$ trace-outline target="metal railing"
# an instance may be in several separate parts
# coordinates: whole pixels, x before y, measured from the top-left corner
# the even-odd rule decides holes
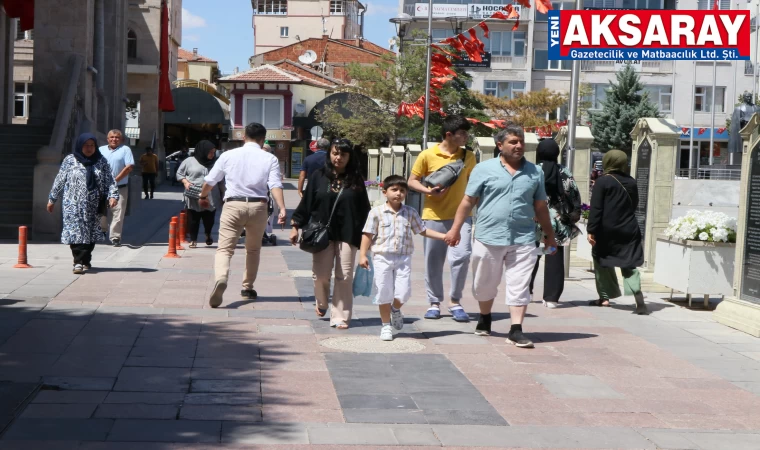
[[[180,88],[188,87],[200,89],[213,95],[217,98],[229,106],[231,100],[225,95],[226,89],[222,93],[222,89],[217,88],[207,83],[195,80],[187,79],[177,80],[173,82],[174,86]]]
[[[79,95],[80,75],[84,65],[84,58],[80,55],[72,55],[69,60],[69,75],[58,106],[54,126],[49,143],[49,148],[65,156],[71,152],[76,135],[80,120],[81,104],[82,100]]]
[[[694,168],[692,169],[677,169],[676,176],[680,178],[707,180],[741,180],[741,169],[724,169],[702,168]]]
[[[641,71],[648,73],[669,73],[673,71],[673,61],[666,60],[662,61],[641,61]],[[584,71],[615,71],[615,61],[584,60],[581,65],[581,69]]]

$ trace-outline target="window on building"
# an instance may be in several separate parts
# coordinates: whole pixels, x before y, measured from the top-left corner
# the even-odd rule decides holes
[[[288,37],[289,33],[289,27],[283,27],[285,26],[281,27],[280,28],[280,37]]]
[[[572,61],[568,60],[548,60],[548,49],[540,49],[536,48],[534,51],[534,70],[571,70],[572,65]]]
[[[712,112],[712,87],[708,86],[697,86],[696,89],[694,103],[694,108],[695,112],[704,112],[708,113]],[[715,112],[720,113],[724,113],[725,93],[725,87],[716,87],[715,96]]]
[[[287,0],[258,0],[256,10],[256,14],[265,15],[287,15]]]
[[[137,58],[137,35],[133,30],[129,30],[127,37],[127,54],[128,58]]]
[[[454,35],[453,31],[450,30],[452,29],[433,29],[432,32],[432,39],[435,41],[440,41]]]
[[[672,86],[664,85],[648,85],[643,89],[648,92],[650,101],[657,105],[660,112],[670,112],[671,110]],[[716,102],[717,104],[717,97]]]
[[[330,3],[330,15],[343,15],[345,12],[345,1],[343,0],[331,0]]]
[[[30,105],[30,101],[32,93],[32,87],[31,83],[18,83],[14,83],[14,117],[27,118],[29,117]]]
[[[517,94],[524,94],[526,83],[524,82],[502,81],[484,81],[484,94],[504,98],[514,99]]]
[[[606,98],[606,89],[608,89],[610,85],[606,84],[591,84],[591,92],[589,96],[583,96],[582,101],[590,103],[589,110],[601,110],[603,107],[602,103]]]
[[[713,9],[716,0],[697,0],[699,10],[709,10]],[[719,0],[719,10],[731,10],[730,4],[730,0]]]
[[[483,39],[487,51],[491,52],[492,56],[525,56],[526,40],[526,32],[498,31],[490,32],[490,39]]]
[[[248,123],[255,122],[263,124],[267,129],[280,129],[283,125],[283,102],[281,98],[251,98],[246,99],[244,123]]]
[[[552,3],[552,10],[575,10],[575,2],[568,2],[556,1]],[[540,13],[536,8],[535,15],[535,19],[538,23],[540,21],[544,22],[548,21],[548,13]]]
[[[15,19],[16,27],[16,40],[32,40],[33,38],[33,30],[23,31],[21,30],[20,19]]]

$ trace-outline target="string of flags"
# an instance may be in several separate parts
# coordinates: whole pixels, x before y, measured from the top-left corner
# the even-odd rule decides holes
[[[697,135],[701,135],[705,133],[708,129],[709,128],[704,127],[697,129]],[[716,129],[717,134],[721,134],[725,132],[727,128],[725,127],[720,127]],[[682,127],[682,134],[687,135],[689,134],[690,128],[688,127]]]
[[[458,76],[452,68],[454,60],[460,60],[460,56],[442,47],[449,47],[458,52],[465,52],[469,60],[475,62],[482,62],[481,54],[485,52],[485,45],[477,36],[477,29],[482,30],[484,37],[489,38],[490,30],[485,19],[464,32],[430,45],[434,51],[431,57],[431,80],[429,96],[429,109],[431,113],[436,113],[445,116],[440,98],[437,93],[446,83]],[[410,118],[417,116],[424,119],[425,109],[425,96],[423,95],[413,103],[403,102],[398,106],[397,116],[404,116]],[[517,30],[520,24],[519,13],[512,4],[503,6],[500,10],[493,13],[489,19],[508,20],[515,20],[512,31]],[[494,119],[486,122],[471,118],[466,119],[473,124],[480,124],[493,129],[506,127],[506,121]],[[552,9],[551,0],[536,0],[536,9],[543,14]],[[525,8],[531,8],[530,0],[514,0]],[[551,126],[533,128],[538,133],[539,128],[548,130],[549,135],[551,135]],[[561,124],[555,122],[554,127],[558,129],[567,123],[566,121]]]

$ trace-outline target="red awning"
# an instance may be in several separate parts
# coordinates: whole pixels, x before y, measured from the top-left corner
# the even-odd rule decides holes
[[[160,110],[164,112],[174,112],[175,108],[172,95],[171,83],[169,79],[169,18],[168,9],[165,1],[163,0],[161,14],[161,31],[160,54],[160,71],[159,86],[158,105]]]
[[[19,18],[21,31],[26,31],[34,29],[34,0],[4,0],[4,6],[7,16],[11,18]]]

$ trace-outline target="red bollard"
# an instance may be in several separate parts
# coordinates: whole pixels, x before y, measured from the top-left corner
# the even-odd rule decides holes
[[[179,217],[179,235],[177,241],[180,245],[185,242],[187,242],[186,236],[187,224],[187,215],[186,210],[181,210]]]
[[[177,218],[176,216],[171,219],[169,226],[169,234],[168,253],[163,258],[181,258],[177,253],[176,244],[176,240]]]
[[[17,268],[32,268],[32,266],[28,264],[27,252],[28,226],[19,226],[19,240],[18,259],[18,263],[12,267]]]

